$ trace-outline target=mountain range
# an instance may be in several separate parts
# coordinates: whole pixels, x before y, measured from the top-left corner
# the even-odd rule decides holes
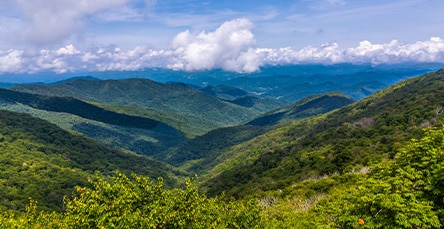
[[[355,180],[363,179],[374,167],[397,159],[397,154],[412,138],[421,139],[424,135],[423,128],[440,128],[444,123],[444,69],[412,78],[412,69],[367,72],[362,69],[351,73],[336,66],[328,74],[318,74],[316,80],[311,72],[305,79],[282,75],[273,78],[265,76],[247,76],[223,81],[224,84],[203,85],[166,82],[162,83],[140,78],[104,80],[93,77],[79,77],[48,84],[23,84],[0,90],[0,142],[3,172],[1,179],[5,187],[0,194],[2,210],[14,209],[23,210],[28,196],[39,201],[43,210],[62,210],[62,196],[70,196],[75,185],[88,186],[87,180],[99,176],[108,177],[115,170],[149,176],[154,179],[161,176],[169,187],[178,187],[180,178],[197,174],[200,187],[208,196],[224,195],[242,200],[256,199],[271,211],[280,207],[286,208],[298,201],[307,201],[306,209],[316,205],[317,201],[334,193],[337,187],[351,188]],[[315,69],[313,65],[305,70]]]

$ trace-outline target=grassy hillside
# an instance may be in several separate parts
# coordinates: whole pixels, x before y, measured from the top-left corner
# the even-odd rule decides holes
[[[73,192],[76,185],[87,185],[88,178],[93,178],[95,173],[106,175],[114,174],[114,170],[118,170],[126,174],[134,173],[146,175],[153,178],[162,177],[169,186],[175,185],[176,180],[175,175],[181,175],[168,166],[143,156],[139,156],[114,149],[81,136],[70,133],[61,129],[53,124],[26,114],[6,111],[0,111],[0,166],[1,170],[0,179],[2,186],[0,193],[0,210],[11,209],[23,209],[31,198],[39,202],[42,209],[60,209],[62,205],[62,199],[64,195],[69,195]]]
[[[223,154],[226,159],[211,171],[213,178],[206,183],[209,193],[215,194],[223,191],[239,197],[262,190],[272,190],[281,189],[310,178],[314,178],[336,173],[342,174],[363,166],[367,166],[387,158],[391,158],[397,149],[412,138],[420,138],[424,127],[442,125],[444,118],[443,114],[444,96],[444,69],[440,71],[407,80],[383,90],[365,99],[320,117],[296,121],[291,125],[265,134],[233,148]]]
[[[103,80],[85,80],[79,79],[51,85],[19,85],[12,87],[13,90],[37,94],[61,96],[70,96],[81,100],[109,104],[143,107],[153,109],[164,110],[170,112],[195,116],[216,122],[221,126],[232,125],[240,123],[254,117],[257,113],[246,108],[223,101],[200,91],[190,88],[183,84],[165,84],[159,83],[146,79]]]

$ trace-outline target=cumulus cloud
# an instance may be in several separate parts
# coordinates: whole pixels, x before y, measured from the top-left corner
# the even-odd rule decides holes
[[[252,32],[253,24],[249,19],[238,19],[226,22],[213,32],[202,32],[198,34],[194,34],[188,31],[188,30],[179,34],[173,39],[172,46],[174,54],[174,63],[168,65],[169,68],[191,71],[198,70],[206,70],[219,68],[230,71],[247,72],[257,71],[260,65],[259,56],[255,49],[255,40]]]
[[[269,49],[258,49],[257,51],[263,55],[264,63],[271,64],[290,64],[313,63],[331,64],[340,63],[353,63],[357,64],[361,63],[384,64],[382,63],[390,64],[408,62],[444,62],[444,40],[438,37],[433,37],[426,41],[421,41],[411,44],[403,44],[396,40],[382,44],[374,44],[367,40],[359,42],[358,46],[350,48],[342,48],[336,43],[325,44],[320,47],[315,47],[309,46],[299,50],[295,50],[291,48]]]
[[[298,50],[290,47],[278,48],[265,48],[257,47],[252,30],[254,26],[252,22],[247,19],[236,19],[223,24],[213,32],[205,32],[195,33],[188,31],[181,32],[172,40],[170,49],[164,50],[158,50],[146,47],[138,47],[128,50],[123,50],[116,46],[108,46],[85,50],[80,50],[71,44],[54,50],[48,49],[42,49],[37,51],[27,50],[0,50],[0,73],[30,73],[50,71],[60,73],[82,71],[135,70],[154,67],[167,68],[178,70],[195,71],[214,69],[223,69],[228,71],[245,72],[251,72],[258,71],[261,66],[313,63],[329,64],[344,63],[358,63],[387,64],[409,62],[439,62],[444,63],[444,40],[439,37],[432,37],[428,40],[407,44],[394,40],[387,43],[375,44],[366,40],[361,42],[355,47],[343,48],[337,43],[325,44],[319,47],[309,46]]]
[[[131,50],[123,51],[119,48],[114,46],[103,47],[88,51],[80,51],[71,44],[56,50],[42,49],[38,51],[9,50],[5,51],[0,51],[0,73],[25,73],[50,72],[61,73],[83,71],[135,70],[152,67],[164,67],[169,56],[168,52],[161,50],[154,50],[143,47],[137,47]]]

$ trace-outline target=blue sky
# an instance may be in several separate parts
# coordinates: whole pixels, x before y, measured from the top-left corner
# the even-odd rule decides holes
[[[61,73],[75,71],[131,70],[150,67],[161,67],[190,71],[220,68],[230,71],[245,72],[258,71],[261,66],[272,64],[322,63],[327,64],[347,62],[361,63],[438,62],[444,62],[444,2],[440,0],[266,0],[259,1],[249,0],[226,1],[214,0],[65,0],[0,0],[0,74],[15,73],[31,73],[49,71]]]

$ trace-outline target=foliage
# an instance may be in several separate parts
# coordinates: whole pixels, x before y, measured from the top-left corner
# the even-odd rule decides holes
[[[31,114],[31,115],[48,121],[66,130],[79,132],[100,142],[116,147],[132,151],[138,154],[145,155],[151,155],[165,150],[170,147],[174,146],[181,142],[185,139],[182,133],[169,126],[162,123],[161,122],[152,129],[145,129],[122,126],[114,125],[83,118],[72,114],[61,112],[54,112],[37,109],[18,103],[0,103],[0,109],[23,113]]]
[[[254,110],[260,113],[262,113],[277,109],[287,104],[287,103],[277,99],[269,97],[265,98],[256,97],[256,96],[247,95],[245,96],[239,97],[234,100],[230,100],[229,102]]]
[[[117,125],[147,129],[155,128],[160,122],[147,118],[136,116],[132,116],[124,114],[113,112],[82,101],[71,97],[65,97],[45,96],[13,91],[6,89],[0,89],[0,97],[9,101],[18,102],[39,109],[57,112],[63,112],[73,114],[85,118],[110,124]]]
[[[259,191],[283,189],[288,186],[306,179],[337,173],[341,174],[349,172],[356,165],[368,166],[393,157],[396,150],[412,138],[422,138],[422,127],[438,126],[444,123],[443,109],[444,99],[444,70],[422,76],[409,79],[379,92],[367,98],[350,105],[318,117],[294,121],[291,125],[274,130],[256,138],[231,148],[219,156],[227,158],[210,170],[212,177],[205,182],[209,195],[215,195],[224,191],[229,195],[240,197]]]
[[[58,96],[70,96],[84,101],[118,105],[135,106],[145,108],[162,110],[174,113],[185,114],[198,117],[222,124],[223,126],[239,124],[258,114],[251,110],[237,105],[226,102],[207,94],[191,88],[184,84],[176,83],[165,84],[152,81],[148,79],[139,79],[107,80],[75,80],[49,85],[17,85],[10,89],[14,90],[36,94]]]
[[[77,187],[78,196],[65,201],[66,211],[62,213],[36,213],[33,201],[26,212],[20,215],[12,215],[5,212],[0,219],[0,226],[20,228],[120,228],[253,228],[261,226],[260,208],[252,202],[223,201],[219,198],[208,198],[200,193],[194,183],[188,179],[183,189],[165,190],[161,178],[156,183],[142,176],[133,175],[133,180],[118,172],[111,183],[100,178],[93,183],[93,188],[83,187]]]
[[[305,117],[314,116],[348,104],[352,102],[352,100],[341,95],[332,94],[317,95],[306,98],[302,101],[266,114],[244,125],[216,129],[202,136],[192,139],[170,149],[166,154],[162,153],[156,159],[166,162],[175,166],[182,166],[188,170],[186,171],[202,174],[205,170],[209,170],[220,162],[217,158],[228,149],[233,146],[249,140],[259,135],[276,128],[275,124],[289,122],[289,120],[298,119]]]
[[[182,175],[166,165],[145,157],[127,153],[111,148],[81,136],[64,131],[56,126],[40,119],[34,118],[29,115],[5,111],[0,111],[0,183],[2,187],[0,191],[0,211],[7,209],[23,210],[29,197],[41,203],[38,208],[48,210],[60,210],[63,206],[62,197],[73,193],[75,185],[86,185],[86,180],[96,172],[105,175],[111,175],[117,168],[128,175],[132,172],[156,178],[164,177],[166,185],[175,186],[175,175]]]
[[[444,171],[444,128],[427,130],[426,136],[418,140],[413,140],[400,150],[393,161],[386,161],[379,163],[373,167],[371,173],[357,185],[344,190],[338,190],[328,198],[320,201],[313,210],[318,216],[323,218],[324,222],[331,227],[350,228],[438,228],[444,224],[444,181],[443,177]]]
[[[442,176],[444,168],[444,126],[439,129],[428,129],[421,140],[412,140],[400,149],[393,160],[383,161],[371,167],[370,173],[351,173],[320,178],[316,180],[307,180],[283,190],[257,194],[241,201],[224,201],[224,196],[209,198],[200,193],[195,183],[188,178],[185,183],[185,187],[181,189],[164,189],[162,178],[156,182],[144,177],[133,175],[131,179],[118,172],[111,182],[98,176],[92,183],[92,187],[77,187],[77,196],[65,199],[66,211],[59,213],[40,212],[36,210],[36,203],[32,201],[24,213],[4,212],[0,214],[0,227],[13,228],[440,228],[444,223],[444,193]]]
[[[288,106],[277,109],[273,111],[268,112],[258,117],[247,123],[249,125],[255,125],[259,126],[274,125],[282,122],[287,121],[305,118],[322,114],[347,105],[353,103],[353,100],[341,94],[337,93],[327,93],[325,94],[315,95],[309,96],[299,101]]]
[[[215,159],[227,149],[232,146],[249,140],[269,130],[269,128],[244,125],[240,126],[221,128],[211,131],[206,134],[187,141],[182,143],[177,146],[170,149],[166,153],[159,154],[158,159],[166,162],[175,166],[182,166],[195,160],[200,160],[200,162],[195,165],[190,166],[189,170],[194,173],[198,173],[205,169],[211,168],[211,165],[215,163]]]
[[[134,106],[114,105],[110,104],[106,104],[94,103],[94,104],[107,110],[129,115],[134,116],[138,116],[153,119],[166,124],[185,134],[184,135],[188,138],[193,138],[204,134],[211,130],[219,128],[225,126],[218,122],[217,122],[187,114],[179,113],[174,113],[162,110],[146,108]]]

